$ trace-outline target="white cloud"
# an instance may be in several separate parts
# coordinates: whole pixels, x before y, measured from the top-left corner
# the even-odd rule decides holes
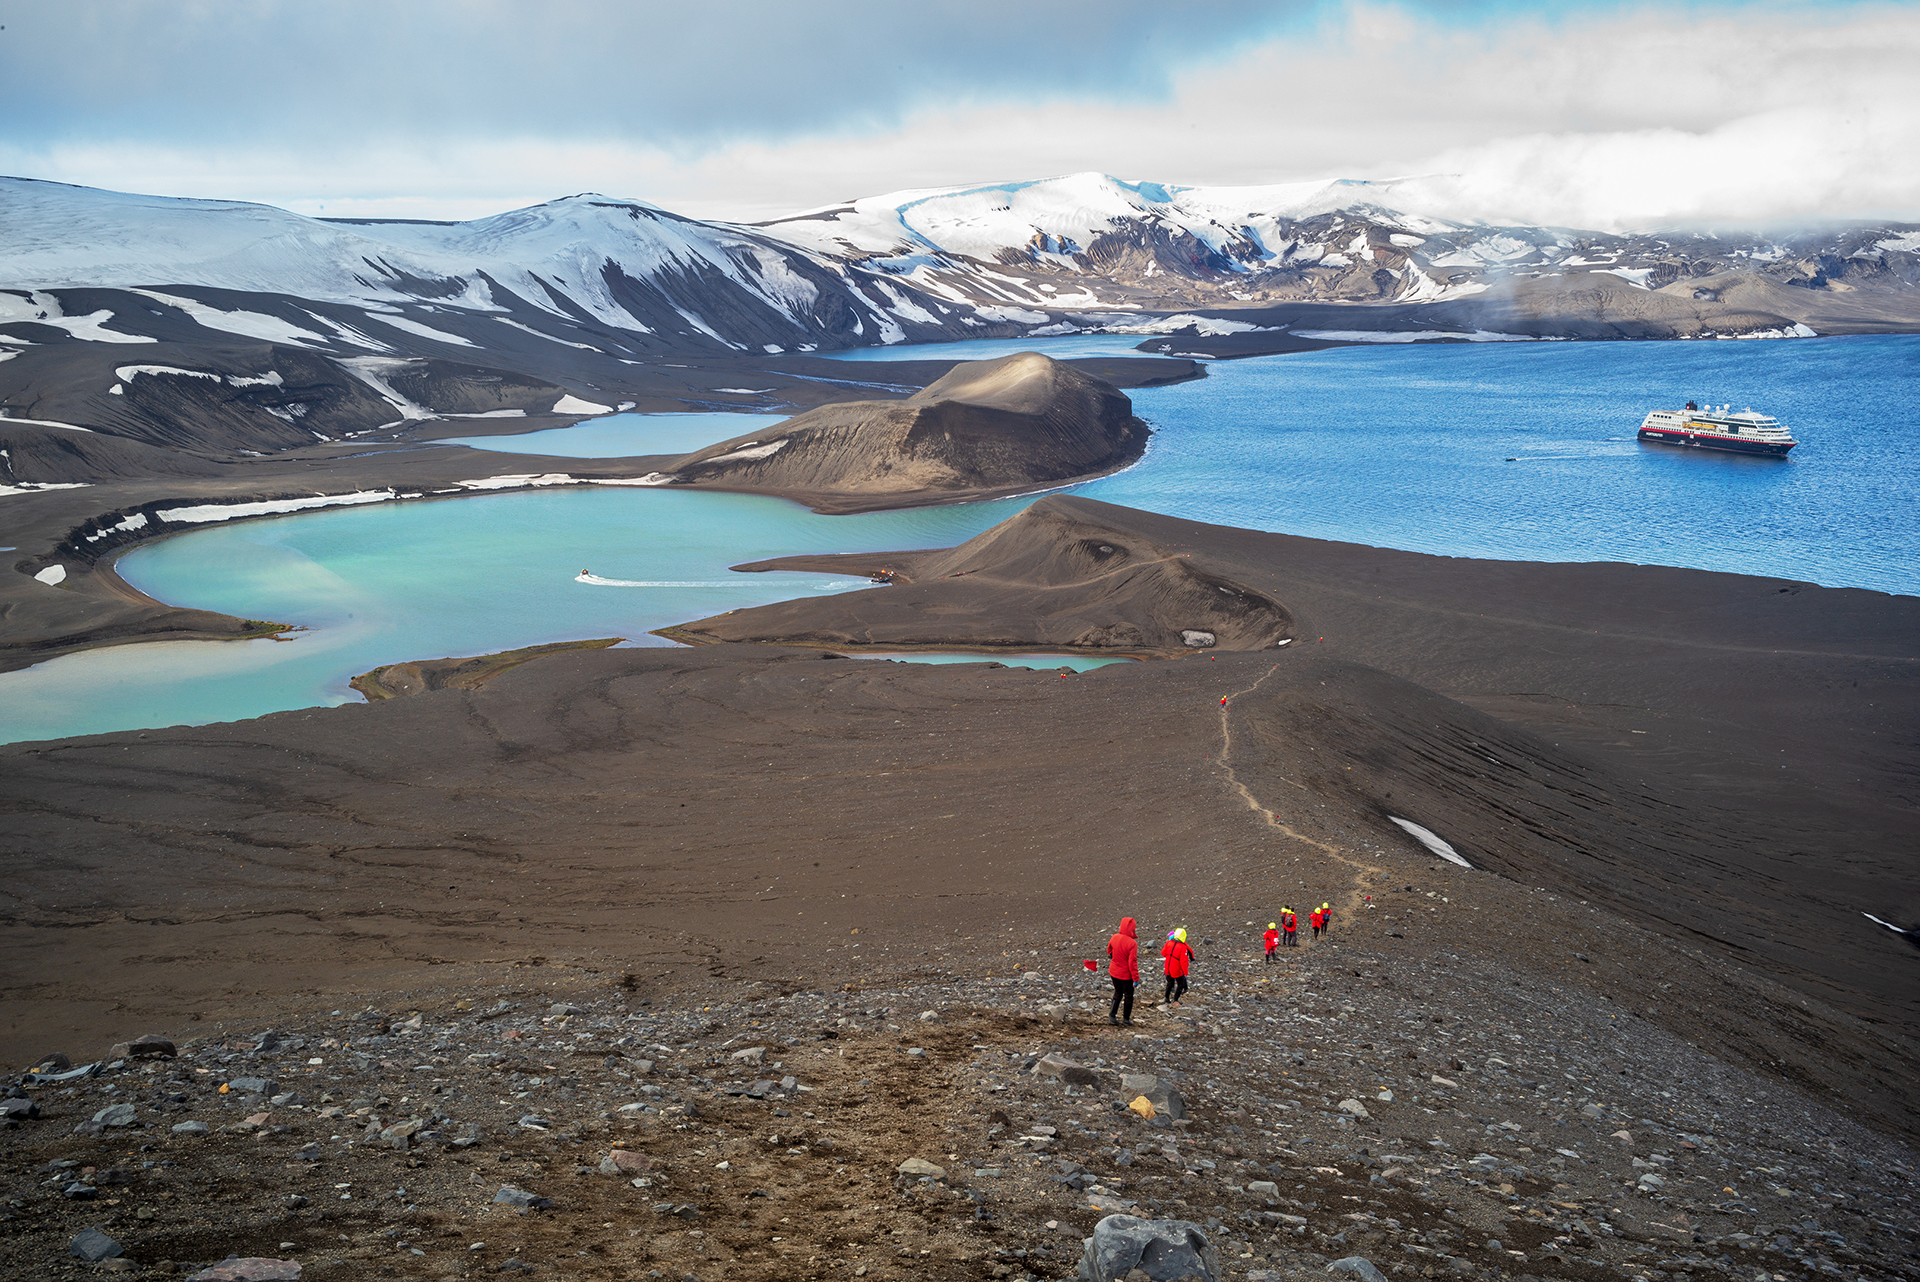
[[[0,142],[0,167],[44,177],[134,190],[255,199],[328,216],[468,217],[587,189],[643,199],[695,216],[762,217],[878,191],[1097,170],[1173,183],[1223,185],[1414,174],[1454,175],[1414,185],[1435,212],[1591,227],[1860,216],[1920,219],[1920,98],[1912,69],[1920,63],[1920,11],[1910,6],[1739,6],[1680,9],[1589,8],[1562,19],[1521,20],[1498,8],[1444,22],[1395,6],[1329,8],[1321,25],[1195,53],[1131,101],[1072,82],[1035,89],[1002,82],[916,110],[882,94],[885,112],[805,121],[791,137],[771,126],[735,131],[735,141],[699,143],[637,131],[571,135],[547,122],[512,135],[413,125],[285,145],[270,131],[204,148],[98,135],[35,146]],[[819,84],[856,103],[864,90],[857,64],[817,67]]]

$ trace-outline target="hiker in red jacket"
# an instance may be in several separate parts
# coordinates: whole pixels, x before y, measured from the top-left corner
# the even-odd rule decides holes
[[[1325,925],[1325,915],[1322,908],[1314,908],[1309,915],[1309,921],[1314,939],[1319,938]]]
[[[1297,916],[1291,908],[1283,908],[1281,918],[1281,927],[1284,939],[1284,945],[1290,947],[1297,947],[1297,929],[1298,921]]]
[[[1186,941],[1187,932],[1183,926],[1171,933],[1161,951],[1166,978],[1166,990],[1163,1004],[1176,1007],[1188,988],[1188,976],[1194,953]]]
[[[1280,935],[1276,922],[1270,922],[1268,927],[1263,936],[1266,964],[1273,964],[1275,952],[1280,942]]]
[[[1114,991],[1109,1017],[1110,1024],[1131,1026],[1133,1022],[1131,1018],[1135,987],[1139,979],[1137,933],[1136,920],[1130,916],[1121,920],[1119,931],[1111,936],[1108,947],[1110,961],[1109,972]],[[1124,1002],[1124,1022],[1122,1015]]]

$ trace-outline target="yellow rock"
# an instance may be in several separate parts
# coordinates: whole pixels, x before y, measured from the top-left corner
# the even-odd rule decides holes
[[[1156,1115],[1156,1110],[1152,1102],[1143,1095],[1135,1098],[1129,1106],[1130,1110],[1149,1120],[1153,1119]]]

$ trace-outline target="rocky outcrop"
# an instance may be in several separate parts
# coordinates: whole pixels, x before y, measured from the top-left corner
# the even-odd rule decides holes
[[[736,437],[681,458],[664,478],[672,483],[781,494],[803,499],[823,511],[841,512],[983,497],[1096,476],[1129,464],[1144,452],[1149,428],[1132,414],[1131,400],[1109,383],[1031,351],[989,361],[965,363],[904,401],[856,401],[822,406],[756,435]]]

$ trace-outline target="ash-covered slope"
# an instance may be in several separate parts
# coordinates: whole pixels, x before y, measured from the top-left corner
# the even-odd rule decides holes
[[[1261,650],[1288,642],[1293,618],[1281,601],[1190,559],[1189,555],[1129,528],[1126,510],[1052,495],[954,549],[785,558],[734,567],[740,570],[822,570],[886,578],[889,589],[798,600],[736,611],[668,630],[674,638],[691,641],[749,641],[831,646],[1051,648],[1164,654],[1192,649]]]
[[[682,458],[659,482],[782,494],[803,499],[824,511],[851,511],[912,503],[951,501],[1056,484],[1108,472],[1139,458],[1150,431],[1132,412],[1131,400],[1109,383],[1031,351],[990,361],[967,362],[906,400],[844,402],[822,406],[758,434],[733,438]]]

